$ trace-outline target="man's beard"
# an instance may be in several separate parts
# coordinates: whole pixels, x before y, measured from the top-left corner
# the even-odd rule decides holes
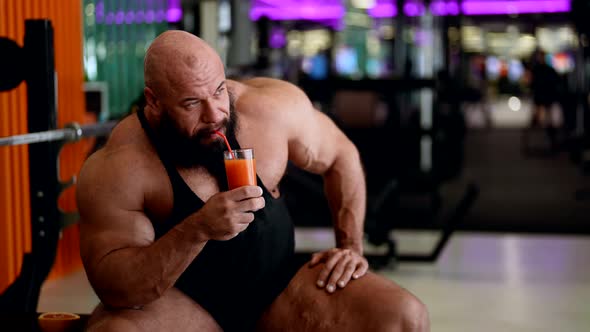
[[[208,144],[203,143],[206,138],[210,137],[213,127],[203,129],[193,137],[187,137],[181,134],[168,114],[168,112],[162,112],[162,116],[157,130],[166,154],[177,167],[186,168],[203,167],[209,171],[217,180],[221,186],[225,181],[225,171],[223,153],[227,149],[224,140],[220,138]],[[221,126],[226,128],[226,137],[231,144],[237,142],[236,137],[236,125],[238,117],[234,107],[234,103],[230,101],[230,115]]]

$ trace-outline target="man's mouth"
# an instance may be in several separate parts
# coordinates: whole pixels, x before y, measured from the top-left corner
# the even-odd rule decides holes
[[[219,139],[222,139],[216,134],[215,130],[207,130],[198,135],[201,137],[201,141],[206,143],[210,143]],[[219,129],[218,129],[221,133],[221,128]]]

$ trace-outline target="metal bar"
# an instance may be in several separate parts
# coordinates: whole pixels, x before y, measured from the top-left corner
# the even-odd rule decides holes
[[[46,142],[65,139],[68,132],[73,130],[59,129],[61,130],[47,131],[43,132],[20,135],[13,136],[2,138],[0,138],[0,146],[11,146],[29,144],[42,142]]]
[[[66,128],[33,133],[12,136],[0,138],[0,146],[11,146],[54,141],[76,141],[83,137],[92,137],[105,136],[109,134],[114,126],[116,125],[117,121],[110,121],[102,123],[80,126],[75,123],[69,124]]]
[[[112,130],[119,121],[108,121],[106,122],[81,126],[80,127],[81,132],[80,133],[79,138],[88,137],[98,137],[105,136],[109,135]]]
[[[469,210],[479,195],[479,187],[474,183],[469,183],[463,197],[452,213],[450,217],[449,221],[443,230],[443,234],[441,238],[434,249],[431,254],[431,261],[436,261],[453,233],[458,228],[458,224],[463,221]]]

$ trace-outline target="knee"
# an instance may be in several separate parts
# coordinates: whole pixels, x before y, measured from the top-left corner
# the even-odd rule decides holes
[[[388,297],[380,299],[379,308],[373,307],[373,320],[375,321],[373,330],[381,332],[426,332],[430,331],[430,326],[428,310],[423,302],[407,291],[400,289],[393,293],[390,293]]]
[[[430,323],[428,310],[425,304],[413,295],[409,293],[406,293],[401,300],[401,305],[397,308],[401,309],[398,314],[399,320],[397,323],[397,328],[392,330],[423,332],[430,331]]]
[[[110,317],[92,323],[84,330],[87,332],[117,332],[121,331],[130,332],[140,332],[141,330],[136,323],[128,319],[120,317]]]

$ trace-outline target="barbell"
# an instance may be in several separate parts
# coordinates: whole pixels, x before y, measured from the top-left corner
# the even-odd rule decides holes
[[[46,131],[4,137],[0,138],[0,146],[12,146],[30,144],[54,141],[61,141],[70,142],[77,141],[85,137],[92,137],[107,136],[118,122],[119,121],[109,121],[95,124],[83,125],[82,126],[75,122],[67,124],[64,128]]]

